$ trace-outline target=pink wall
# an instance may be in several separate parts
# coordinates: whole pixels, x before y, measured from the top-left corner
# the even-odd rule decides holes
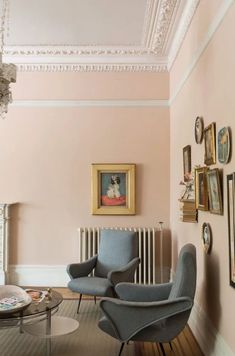
[[[82,100],[121,99],[137,100],[138,99],[169,99],[169,74],[166,72],[161,73],[147,72],[22,72],[19,71],[16,84],[12,85],[13,96],[15,100],[74,100],[78,99]]]
[[[2,171],[0,190],[1,202],[19,202],[13,209],[11,237],[10,263],[25,265],[63,265],[76,260],[78,255],[77,244],[77,228],[81,226],[157,226],[157,221],[162,220],[169,226],[169,109],[165,107],[145,107],[119,108],[114,106],[103,108],[88,107],[84,108],[49,108],[11,107],[6,119],[0,122],[0,163]],[[91,163],[103,163],[136,163],[137,167],[137,214],[133,216],[91,216],[90,211]],[[123,97],[128,99],[126,87],[130,80],[129,74],[125,83],[122,75]],[[32,75],[31,85],[32,91],[36,91]],[[104,78],[103,82],[103,92],[108,92]],[[86,98],[89,99],[89,90],[85,88]],[[93,86],[102,86],[94,81]],[[31,98],[27,88],[28,96],[23,98]],[[67,96],[66,87],[63,95]],[[77,86],[73,83],[75,92]],[[40,77],[35,74],[36,80]],[[44,94],[44,98],[50,97]],[[112,99],[116,98],[114,93]]]
[[[182,45],[179,51],[173,66],[170,73],[170,92],[172,97],[178,85],[184,75],[185,71],[191,64],[193,59],[196,55],[202,44],[204,40],[204,37],[212,23],[215,18],[215,15],[224,2],[223,0],[201,0],[200,3],[193,18],[193,25],[189,29]]]
[[[235,152],[233,147],[231,163],[224,165],[218,163],[210,168],[218,167],[223,170],[223,187],[224,215],[220,216],[200,211],[198,224],[187,224],[179,221],[179,203],[180,189],[179,182],[182,178],[182,148],[186,145],[190,144],[192,148],[192,165],[204,165],[204,145],[196,145],[194,138],[194,124],[196,116],[204,116],[205,127],[212,122],[216,122],[217,131],[224,126],[230,126],[234,137],[235,127],[235,104],[234,95],[235,61],[234,32],[235,6],[232,5],[198,62],[171,106],[171,221],[174,255],[175,257],[180,247],[187,242],[193,243],[197,248],[198,273],[196,302],[198,307],[209,319],[231,349],[235,354],[234,326],[235,314],[234,302],[235,290],[229,284],[229,269],[227,215],[227,202],[226,175],[235,171]],[[213,240],[212,254],[205,256],[201,243],[201,229],[203,222],[209,222],[212,228]],[[212,1],[202,1],[185,41],[186,44],[196,30],[195,27],[204,22],[204,16],[207,17],[206,8],[211,6]],[[202,321],[198,313],[197,327],[194,331],[197,337],[205,340],[205,349],[209,343],[212,330],[208,327],[208,323]],[[182,59],[180,54],[171,73],[173,82],[171,96],[177,84],[177,73],[181,65],[177,62]],[[194,53],[190,53],[192,62]],[[212,348],[206,354],[212,354]],[[186,73],[187,66],[183,69]]]

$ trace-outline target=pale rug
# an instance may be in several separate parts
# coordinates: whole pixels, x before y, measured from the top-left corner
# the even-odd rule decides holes
[[[78,329],[72,334],[55,338],[52,339],[52,356],[115,356],[119,354],[120,343],[116,340],[107,335],[100,330],[97,325],[102,313],[99,308],[99,302],[95,305],[93,300],[88,301],[86,300],[82,301],[79,316],[76,312],[77,306],[77,301],[73,300],[66,300],[62,302],[59,311],[55,314],[73,318],[79,320],[80,325]],[[13,328],[9,329],[0,329],[0,356],[45,356],[46,353],[45,340],[39,339],[26,333],[19,334],[19,328]],[[134,356],[138,354],[133,342],[128,345],[125,345],[122,355],[125,356]]]

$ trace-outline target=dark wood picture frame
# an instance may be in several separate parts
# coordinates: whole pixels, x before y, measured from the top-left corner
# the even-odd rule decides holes
[[[228,231],[229,253],[229,272],[230,284],[234,289],[235,287],[235,210],[234,212],[235,206],[235,173],[234,173],[227,175],[227,191],[228,223]]]

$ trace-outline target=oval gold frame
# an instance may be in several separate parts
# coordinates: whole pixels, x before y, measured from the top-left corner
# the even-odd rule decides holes
[[[212,235],[211,228],[209,223],[203,223],[202,227],[202,231],[201,235],[202,243],[205,253],[208,254],[211,252],[212,244]]]
[[[201,144],[203,140],[204,126],[204,122],[203,117],[197,116],[199,117],[196,117],[194,129],[195,140],[197,144]]]

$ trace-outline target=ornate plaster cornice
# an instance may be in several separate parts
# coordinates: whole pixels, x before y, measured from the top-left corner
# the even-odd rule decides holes
[[[154,17],[156,13],[156,9],[158,5],[158,0],[147,0],[146,7],[144,22],[142,34],[142,38],[141,43],[145,48],[148,48],[149,46],[149,37],[151,36],[152,32],[152,28],[154,21]]]
[[[26,56],[24,57],[33,56],[94,56],[114,56],[138,56],[147,55],[152,52],[147,48],[131,46],[127,48],[104,47],[92,46],[85,47],[64,45],[65,46],[59,46],[52,44],[53,45],[41,46],[8,46],[4,51],[4,56]]]
[[[157,54],[161,54],[163,46],[166,40],[166,38],[175,9],[177,4],[177,0],[161,0],[160,2],[156,24],[154,31],[153,38],[151,45],[151,49],[153,53]]]
[[[123,71],[140,71],[159,72],[168,71],[172,64],[182,43],[196,8],[200,0],[187,0],[183,15],[180,21],[179,29],[174,37],[172,46],[170,46],[169,33],[172,27],[178,7],[182,0],[147,0],[145,16],[142,37],[141,46],[130,45],[128,46],[99,46],[94,44],[93,46],[78,46],[49,44],[45,46],[11,46],[5,47],[4,54],[4,60],[16,64],[20,71]],[[167,45],[170,49],[168,59],[164,52]]]
[[[167,64],[53,64],[51,63],[35,64],[18,64],[17,67],[19,71],[24,72],[36,72],[40,71],[49,72],[81,72],[112,72],[163,72],[167,71]]]
[[[168,58],[168,69],[170,70],[180,48],[182,44],[189,27],[195,12],[199,4],[200,0],[192,0],[188,2],[186,6],[176,33],[173,41],[171,46]]]

